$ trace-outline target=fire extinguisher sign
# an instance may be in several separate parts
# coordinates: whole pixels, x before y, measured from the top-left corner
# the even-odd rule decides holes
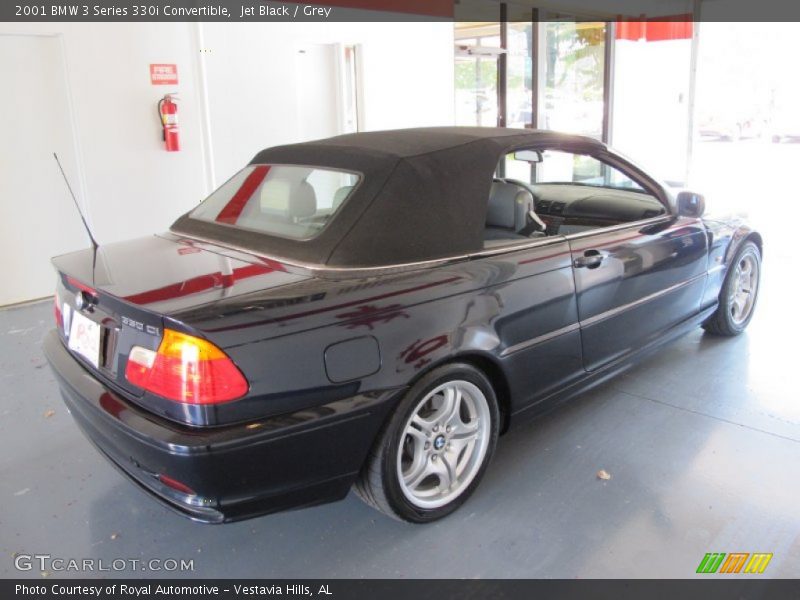
[[[150,64],[150,77],[152,85],[173,85],[178,84],[177,64]]]

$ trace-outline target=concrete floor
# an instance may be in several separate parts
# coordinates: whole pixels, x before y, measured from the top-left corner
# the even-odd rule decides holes
[[[724,340],[694,332],[616,380],[549,415],[502,438],[494,461],[476,495],[456,514],[431,526],[415,526],[387,520],[352,496],[336,504],[222,526],[197,525],[160,506],[119,475],[82,437],[62,403],[39,346],[53,319],[49,301],[0,312],[0,494],[5,508],[0,514],[0,576],[41,576],[38,569],[22,574],[14,569],[12,555],[42,553],[62,558],[129,559],[158,558],[193,559],[195,577],[676,577],[691,577],[705,552],[773,552],[766,577],[800,577],[800,406],[790,381],[797,367],[788,341],[796,295],[781,280],[780,256],[774,256],[766,265],[761,303],[746,336]],[[608,482],[595,478],[601,467],[613,476]]]

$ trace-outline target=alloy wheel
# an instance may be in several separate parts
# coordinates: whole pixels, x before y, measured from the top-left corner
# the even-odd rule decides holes
[[[459,496],[469,485],[480,470],[490,441],[491,417],[488,402],[483,392],[474,384],[461,380],[453,380],[442,384],[432,390],[419,402],[406,423],[400,441],[397,464],[397,469],[400,486],[407,500],[419,508],[432,509],[444,506]]]
[[[740,325],[748,319],[755,303],[759,281],[758,262],[752,254],[746,254],[738,261],[733,277],[733,283],[731,287],[730,304],[731,318],[736,325]]]

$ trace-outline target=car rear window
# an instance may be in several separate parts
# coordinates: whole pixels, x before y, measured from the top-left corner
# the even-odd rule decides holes
[[[303,240],[315,237],[327,224],[331,218],[350,195],[360,181],[358,174],[324,168],[290,165],[249,165],[231,178],[190,213],[191,218],[286,238]]]

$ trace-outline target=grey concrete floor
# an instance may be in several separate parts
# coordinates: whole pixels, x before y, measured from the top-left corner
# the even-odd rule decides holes
[[[183,574],[204,577],[561,577],[692,577],[705,552],[773,552],[765,577],[800,577],[800,407],[794,379],[797,374],[795,292],[789,277],[792,254],[767,261],[759,310],[747,333],[735,339],[716,339],[697,330],[617,379],[501,439],[494,462],[473,498],[453,516],[429,526],[406,525],[380,516],[351,494],[344,502],[222,526],[197,525],[160,506],[119,475],[82,437],[62,403],[39,346],[53,319],[50,301],[0,312],[0,495],[4,508],[0,513],[0,575],[41,577],[38,568],[23,574],[14,569],[13,554],[46,554],[67,559],[194,559],[194,571]],[[126,571],[120,575],[163,576],[167,573]],[[612,475],[607,482],[595,477],[601,467]]]

